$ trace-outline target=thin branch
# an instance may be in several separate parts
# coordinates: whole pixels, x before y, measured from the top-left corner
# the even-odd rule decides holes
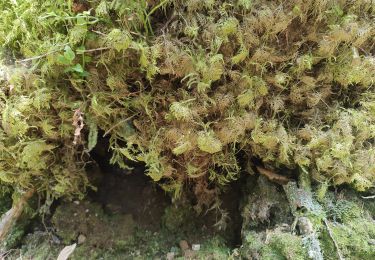
[[[111,48],[109,47],[102,47],[98,48],[85,50],[80,50],[79,53],[83,53],[94,52],[98,51],[107,50]]]
[[[16,63],[22,63],[26,62],[43,58],[51,54],[61,51],[63,49],[58,49],[60,50],[56,50],[48,52],[47,53],[32,57],[20,60],[17,60]],[[106,50],[110,49],[110,47],[102,47],[100,48],[84,50],[77,51],[77,52],[82,53],[86,53],[99,51]]]
[[[326,219],[324,218],[323,220],[328,232],[330,237],[332,240],[337,251],[337,252],[339,259],[340,260],[344,260],[343,256],[342,255],[338,245],[335,239],[334,238],[331,230]]]
[[[63,48],[59,48],[59,49],[48,52],[47,53],[32,57],[21,60],[14,61],[17,63],[21,63],[34,60],[38,59],[43,58],[49,55],[60,51],[64,49]],[[54,47],[64,47],[68,44],[66,43],[64,44],[60,44]]]
[[[106,34],[99,31],[94,30],[90,30],[93,32],[103,36],[108,36]]]
[[[56,52],[61,51],[59,50],[55,50],[50,52],[49,52],[41,55],[32,57],[25,59],[21,60],[17,60],[16,63],[22,63],[34,60],[40,59],[45,57]]]

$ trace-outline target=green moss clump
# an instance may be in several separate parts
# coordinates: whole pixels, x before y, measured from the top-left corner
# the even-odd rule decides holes
[[[308,1],[293,0],[281,2],[256,0],[252,1],[181,1],[177,0],[147,1],[94,0],[79,4],[64,0],[50,1],[31,0],[18,2],[7,0],[0,2],[0,39],[1,51],[0,106],[1,116],[0,139],[0,183],[21,190],[33,188],[54,198],[83,196],[90,185],[84,167],[88,160],[86,153],[97,145],[98,128],[110,139],[111,162],[125,168],[130,160],[144,163],[151,178],[176,197],[180,196],[185,187],[194,191],[199,205],[213,206],[221,188],[239,178],[241,173],[240,152],[246,160],[255,157],[275,169],[291,169],[304,168],[315,181],[335,185],[348,184],[362,192],[375,184],[374,101],[375,62],[372,52],[374,6],[370,0]]]
[[[345,258],[352,259],[373,259],[375,256],[374,244],[373,243],[375,235],[375,223],[368,219],[362,218],[358,218],[344,224],[331,224],[332,234],[339,247]],[[337,259],[337,250],[334,246],[332,239],[327,232],[322,232],[321,237],[323,252],[327,259]]]
[[[283,233],[275,234],[271,236],[270,240],[268,245],[261,249],[261,253],[262,259],[299,259],[297,260],[308,259],[306,250],[303,247],[302,239],[298,237],[291,234]]]
[[[303,245],[302,238],[298,236],[285,232],[277,231],[277,230],[266,234],[257,233],[253,232],[249,232],[245,237],[245,240],[243,244],[243,248],[241,250],[241,256],[248,259],[302,259],[307,259],[308,257],[307,251]],[[264,241],[265,237],[268,240]]]

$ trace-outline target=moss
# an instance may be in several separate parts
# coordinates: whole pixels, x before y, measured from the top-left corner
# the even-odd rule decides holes
[[[0,2],[0,107],[1,115],[0,138],[0,186],[11,186],[14,191],[23,191],[32,187],[50,200],[62,197],[83,198],[91,186],[84,166],[90,159],[86,152],[97,146],[101,130],[109,139],[110,162],[129,169],[129,160],[144,163],[148,175],[176,198],[193,190],[198,209],[218,208],[219,192],[243,174],[241,167],[243,161],[256,161],[284,176],[297,169],[304,168],[306,180],[322,184],[318,197],[323,204],[325,194],[331,185],[349,185],[359,191],[370,190],[375,184],[374,109],[375,66],[372,41],[374,34],[374,7],[371,0],[307,1],[293,0],[280,2],[256,0],[181,1],[177,0],[149,1],[71,1],[4,1]],[[250,198],[244,217],[246,224],[262,229],[276,209],[288,216],[285,200],[265,193],[281,194],[276,189],[260,188]],[[336,220],[346,224],[359,218],[359,209],[351,203],[337,201],[337,207],[326,209]],[[59,211],[55,220],[63,226],[72,225],[71,232],[62,235],[66,241],[75,240],[78,232],[86,232],[88,226],[96,227],[109,220],[89,216],[85,228],[63,219]],[[299,201],[312,212],[311,221],[318,225],[324,213],[314,214],[316,203],[295,198],[290,203],[294,211]],[[254,207],[249,206],[250,202],[265,202]],[[88,217],[80,210],[79,219]]]
[[[325,209],[330,220],[329,225],[332,231],[332,235],[345,258],[352,259],[370,259],[374,258],[375,254],[373,242],[375,237],[375,224],[373,220],[373,215],[371,211],[371,207],[363,206],[367,203],[372,203],[362,199],[360,196],[351,190],[347,190],[342,192],[338,198],[333,197],[330,193],[326,197]],[[337,259],[337,254],[332,239],[329,235],[326,230],[322,230],[320,239],[325,257],[328,259]]]
[[[364,213],[363,211],[358,204],[352,201],[342,200],[338,200],[340,201],[337,201],[333,208],[332,216],[330,216],[334,219],[339,221],[343,223],[348,223],[352,220],[360,218],[362,217]]]
[[[32,234],[28,234],[23,241],[22,247],[18,250],[14,249],[16,251],[12,254],[10,254],[9,259],[18,259],[20,256],[24,258],[41,259],[56,259],[56,257],[59,253],[63,246],[52,243],[49,239],[50,238],[48,234],[43,232],[38,231]]]
[[[375,255],[373,240],[375,236],[375,223],[369,219],[358,218],[345,224],[332,223],[331,226],[332,231],[332,235],[345,258],[352,259],[373,259]],[[325,257],[328,259],[337,259],[337,249],[334,247],[332,239],[327,232],[323,232],[320,239]]]
[[[9,187],[5,186],[1,186],[0,191],[0,216],[1,216],[7,211],[11,208],[12,204],[12,191]]]
[[[276,229],[266,234],[268,235],[254,232],[250,232],[246,234],[245,239],[242,246],[241,252],[241,256],[248,259],[307,259],[308,257],[307,251],[303,245],[302,238],[298,236],[286,232],[282,232]]]
[[[262,259],[307,259],[307,254],[306,249],[303,248],[302,240],[300,237],[290,234],[285,233],[276,234],[272,235],[269,241],[268,245],[261,249],[261,253]]]
[[[243,246],[241,250],[241,255],[242,255],[246,258],[250,258],[248,259],[254,258],[256,259],[260,257],[261,249],[264,247],[263,234],[255,232],[256,231],[248,231],[244,234],[244,238],[242,242]]]
[[[187,227],[186,223],[194,224],[194,216],[195,212],[194,212],[193,208],[192,208],[188,206],[177,206],[173,205],[167,208],[166,207],[165,213],[163,216],[163,222],[166,229],[172,232],[181,232],[183,228]]]

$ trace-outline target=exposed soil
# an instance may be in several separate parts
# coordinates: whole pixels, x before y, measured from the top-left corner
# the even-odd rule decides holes
[[[129,173],[117,169],[117,170],[109,172],[103,172],[103,177],[97,193],[93,196],[94,200],[102,204],[106,213],[111,214],[131,214],[138,225],[145,228],[152,229],[160,227],[161,223],[161,219],[164,213],[165,208],[170,204],[170,199],[161,189],[151,183],[151,181],[143,172],[138,169]]]
[[[132,216],[137,225],[142,228],[152,231],[157,231],[169,224],[164,222],[169,220],[165,217],[167,208],[172,206],[171,198],[144,173],[144,168],[142,164],[129,163],[133,170],[124,170],[109,164],[110,154],[108,151],[108,145],[106,139],[101,139],[91,154],[96,163],[91,166],[93,168],[99,168],[92,170],[97,174],[93,174],[98,190],[90,194],[90,197],[93,201],[102,205],[104,212],[110,215],[128,214]],[[242,219],[240,213],[240,200],[242,193],[242,184],[247,182],[242,178],[236,182],[232,183],[221,196],[222,204],[220,207],[221,211],[215,210],[203,212],[199,215],[193,209],[194,203],[194,199],[188,197],[181,203],[177,203],[176,207],[184,207],[188,212],[183,216],[178,216],[188,223],[183,223],[182,229],[187,231],[178,231],[199,242],[204,237],[208,235],[220,235],[227,241],[227,245],[231,247],[235,247],[241,244],[241,233]],[[226,224],[226,228],[222,230],[215,225],[220,219],[223,212],[227,213]],[[189,225],[194,232],[189,231]]]

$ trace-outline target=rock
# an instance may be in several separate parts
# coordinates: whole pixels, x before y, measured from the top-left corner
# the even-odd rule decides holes
[[[79,245],[84,243],[86,240],[86,236],[82,234],[81,233],[78,237],[77,241]]]
[[[314,229],[312,224],[310,220],[306,217],[300,217],[298,220],[298,226],[302,235],[308,235],[314,232]]]
[[[61,241],[56,235],[52,234],[51,239],[52,237],[52,242],[55,244],[60,244],[61,242]]]

